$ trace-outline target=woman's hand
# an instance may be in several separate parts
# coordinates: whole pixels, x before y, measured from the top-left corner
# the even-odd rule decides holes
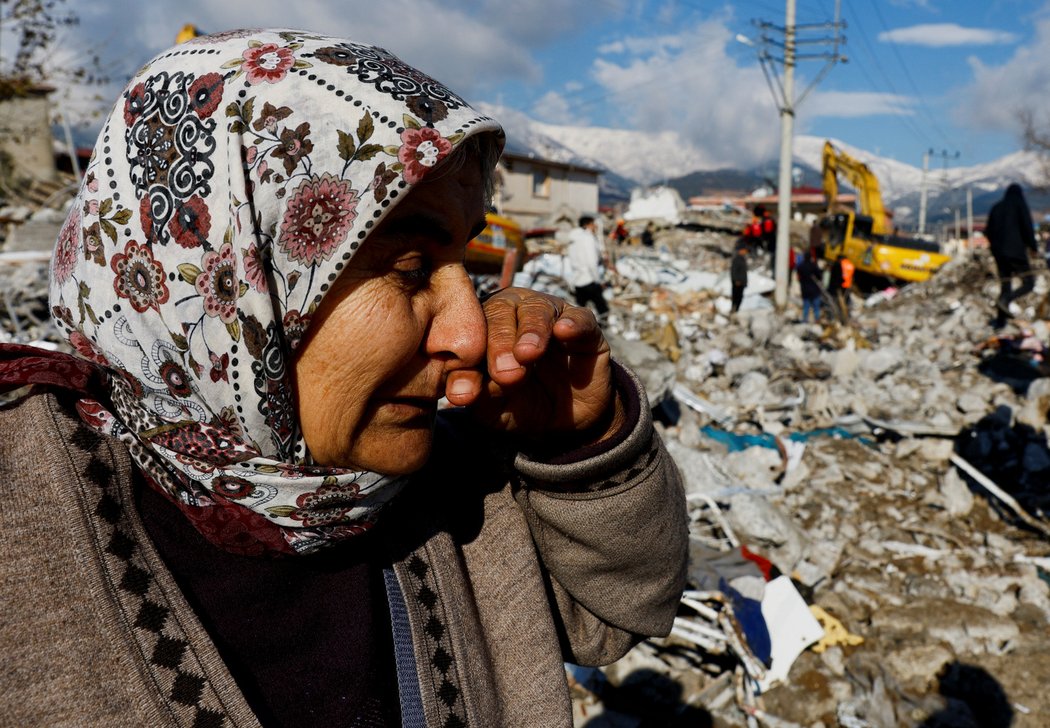
[[[457,370],[449,374],[446,390],[448,400],[454,405],[469,405],[481,421],[489,427],[528,436],[552,433],[579,433],[585,436],[573,445],[599,441],[615,433],[623,424],[623,413],[613,388],[609,346],[589,309],[571,305],[559,298],[528,289],[510,288],[496,293],[483,304],[488,330],[487,371]]]

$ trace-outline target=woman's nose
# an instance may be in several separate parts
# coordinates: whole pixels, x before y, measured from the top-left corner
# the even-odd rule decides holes
[[[487,327],[483,311],[469,276],[461,266],[456,266],[453,270],[449,270],[438,288],[433,317],[427,340],[427,354],[446,360],[446,370],[476,367],[484,358],[487,347]]]

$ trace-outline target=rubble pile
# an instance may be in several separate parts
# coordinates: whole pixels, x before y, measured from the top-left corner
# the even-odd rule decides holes
[[[572,672],[577,726],[717,725],[722,726],[1041,726],[1050,721],[1050,660],[1050,526],[1043,511],[1050,485],[1050,459],[1044,464],[1050,379],[1032,378],[1023,389],[981,373],[992,337],[1017,334],[1050,341],[1050,326],[1034,318],[1046,285],[1027,298],[1034,306],[1018,312],[1031,323],[996,333],[989,324],[998,287],[991,260],[978,256],[953,261],[926,283],[854,298],[851,325],[797,323],[797,299],[781,314],[757,306],[728,317],[728,287],[689,291],[618,280],[609,321],[615,354],[645,375],[665,441],[683,473],[691,511],[694,551],[687,594],[671,637],[646,642],[600,674]],[[992,416],[1025,430],[1030,447],[1015,458],[1020,472],[1039,474],[1043,500],[1010,496],[1013,485],[959,455],[1003,447],[965,441],[984,433]],[[657,239],[666,264],[719,275],[727,269],[732,237],[676,230]],[[789,620],[766,609],[771,581],[742,573],[741,546],[794,586],[820,627],[812,638],[807,615]],[[766,646],[746,625],[746,597],[760,601],[773,645],[772,667],[754,659]],[[739,564],[716,564],[727,608],[710,597],[712,554]],[[776,656],[778,639],[802,641],[785,662]],[[735,629],[725,628],[725,610],[733,611]],[[733,630],[749,644],[734,647]]]
[[[743,306],[730,316],[728,270],[734,238],[715,230],[662,229],[652,250],[631,247],[615,250],[607,331],[616,356],[643,376],[664,441],[683,473],[691,516],[690,582],[671,636],[639,645],[624,659],[600,671],[569,666],[577,727],[734,726],[879,728],[893,726],[1042,726],[1050,723],[1050,629],[1050,524],[1046,519],[1050,478],[1049,424],[1050,379],[1036,366],[1050,337],[1050,324],[1036,317],[1047,289],[1043,280],[1011,328],[996,333],[989,324],[997,286],[991,261],[979,255],[951,262],[928,282],[855,297],[850,325],[798,323],[797,299],[779,314],[767,299],[772,285],[767,262],[754,256]],[[55,345],[46,310],[47,253],[0,253],[0,340]],[[514,281],[568,297],[560,257],[551,251],[530,261]],[[986,366],[999,354],[1012,356],[1010,371]],[[1022,342],[1007,355],[1007,341]]]
[[[0,252],[0,343],[41,344],[57,341],[57,331],[51,321],[47,308],[49,252]]]

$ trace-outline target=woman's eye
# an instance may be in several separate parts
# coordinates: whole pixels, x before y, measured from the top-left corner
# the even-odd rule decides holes
[[[419,257],[414,257],[407,260],[401,261],[395,265],[394,270],[401,279],[407,283],[415,287],[420,287],[428,282],[433,270],[432,265],[429,260]]]

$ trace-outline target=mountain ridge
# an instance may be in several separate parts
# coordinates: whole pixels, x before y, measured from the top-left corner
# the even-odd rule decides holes
[[[716,185],[720,175],[727,180],[760,181],[777,178],[776,159],[750,169],[734,168],[689,143],[672,130],[655,133],[600,127],[585,127],[551,124],[534,120],[520,112],[489,104],[481,104],[482,110],[500,120],[508,133],[508,149],[566,163],[578,163],[603,170],[599,193],[606,201],[628,199],[632,188],[664,184],[678,189],[688,198],[690,185],[705,176]],[[1044,161],[1037,152],[1024,150],[981,164],[927,170],[928,221],[951,219],[957,209],[965,216],[966,186],[973,190],[974,214],[984,214],[1010,182],[1021,183],[1034,207],[1050,207],[1050,197],[1038,189],[1044,177]],[[885,206],[894,210],[899,222],[915,224],[924,173],[920,167],[884,157],[837,139],[828,139],[838,148],[868,166],[879,182]],[[802,171],[804,184],[819,184],[824,137],[795,135],[793,164]]]

